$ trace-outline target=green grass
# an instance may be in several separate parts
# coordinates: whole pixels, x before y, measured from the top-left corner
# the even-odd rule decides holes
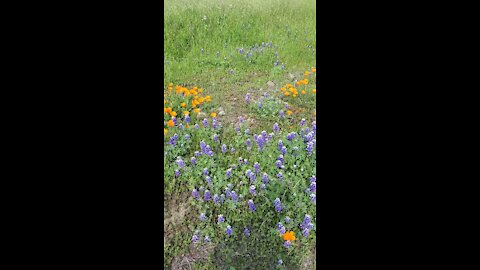
[[[252,99],[256,100],[265,90],[278,96],[280,87],[293,81],[290,74],[302,80],[304,71],[316,65],[316,0],[266,0],[262,1],[246,0],[226,0],[222,1],[206,0],[164,0],[164,71],[165,85],[171,82],[175,84],[194,85],[204,89],[205,93],[211,96],[213,105],[224,108],[226,115],[219,119],[225,126],[237,119],[240,115],[255,119],[258,129],[271,129],[277,118],[275,112],[283,105],[266,103],[264,113],[259,113],[254,104],[250,107],[244,104],[245,93],[252,93]],[[168,242],[164,256],[166,269],[170,269],[173,257],[186,253],[191,240],[191,235],[181,232]],[[217,253],[213,257],[193,265],[193,269],[214,269],[221,260],[225,264],[231,264],[230,257],[240,263],[237,269],[241,269],[241,258],[227,252]],[[289,103],[299,108],[312,109],[316,106],[313,100],[299,100]],[[252,58],[244,58],[251,48],[261,46],[262,42],[273,44],[269,47],[265,46],[261,53],[257,50],[252,52]],[[273,81],[276,85],[274,89],[268,89],[267,81]],[[185,223],[190,223],[197,218],[185,217]],[[175,199],[176,193],[172,193],[167,197]],[[291,262],[299,261],[301,257],[294,257]],[[238,52],[241,48],[245,49],[243,55]],[[274,66],[278,53],[278,66]],[[229,70],[234,70],[233,76]]]

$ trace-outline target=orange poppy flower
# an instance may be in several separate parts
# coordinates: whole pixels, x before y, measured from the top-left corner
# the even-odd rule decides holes
[[[181,102],[181,107],[184,108],[186,107],[186,103],[184,101],[182,104]]]
[[[214,112],[212,112],[211,115],[211,117],[216,117],[218,115]]]
[[[167,126],[172,127],[175,125],[173,121],[174,120],[170,120],[167,122]]]
[[[286,241],[294,241],[296,239],[295,236],[294,232],[292,231],[288,231],[283,235],[283,239]]]

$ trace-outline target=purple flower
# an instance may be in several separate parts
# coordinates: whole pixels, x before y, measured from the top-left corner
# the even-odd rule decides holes
[[[310,192],[316,192],[316,182],[311,182],[310,187]]]
[[[268,184],[268,176],[265,172],[262,177],[262,182],[266,184],[267,182]]]
[[[249,147],[251,146],[251,142],[250,139],[247,139],[245,142],[246,146]]]
[[[305,118],[304,120],[303,118],[300,123],[300,126],[304,126],[306,122]]]
[[[200,219],[201,221],[205,221],[206,217],[205,213],[201,213],[200,215]]]
[[[244,49],[242,47],[239,51],[239,54],[243,54],[244,53]]]
[[[277,146],[279,151],[281,151],[283,147],[283,143],[282,140],[279,140]]]
[[[279,198],[277,198],[274,200],[274,204],[276,212],[281,212],[282,208],[281,202]]]
[[[212,185],[211,181],[211,177],[207,176],[206,175],[206,180],[209,185]]]
[[[223,215],[218,215],[218,220],[217,218],[218,222],[218,223],[222,223],[226,220],[225,219]]]
[[[304,228],[302,231],[302,233],[304,237],[308,237],[309,233],[309,229],[308,228]]]
[[[280,223],[277,223],[277,230],[279,230],[283,227],[282,223],[278,222]]]
[[[277,175],[277,177],[281,182],[283,180],[283,176],[281,172],[280,171]]]
[[[232,174],[232,170],[230,167],[228,170],[227,168],[226,177],[227,178],[229,178]]]
[[[255,162],[254,167],[256,172],[259,172],[260,170],[260,166],[258,162]]]
[[[176,161],[177,165],[181,168],[184,168],[185,166],[185,164],[183,160],[179,157],[178,156]]]
[[[285,216],[285,222],[288,223],[292,220],[287,216],[286,218]]]
[[[223,144],[221,148],[222,153],[226,153],[227,152],[227,148],[226,144]]]
[[[184,137],[185,140],[190,140],[190,135],[189,134],[185,134]]]
[[[313,131],[311,132],[310,132],[305,136],[305,140],[306,142],[310,142],[313,141],[314,137],[314,135]]]
[[[194,243],[198,243],[199,239],[198,235],[194,234],[192,238],[192,242]]]
[[[194,157],[191,158],[191,163],[194,165],[196,165],[196,158]]]
[[[234,203],[236,203],[238,201],[238,197],[236,193],[234,192],[236,191],[232,191],[231,194],[231,198]]]
[[[282,154],[278,156],[277,160],[281,161],[283,164],[283,155]]]
[[[202,122],[202,123],[205,128],[208,127],[208,121],[205,117]]]
[[[223,203],[225,199],[225,195],[223,194],[221,194],[220,197],[220,202]]]
[[[230,225],[228,227],[227,225],[226,232],[229,237],[232,233],[232,229]]]
[[[287,140],[291,141],[296,137],[296,133],[292,132],[293,133],[289,133],[287,136]]]
[[[203,169],[203,173],[205,176],[208,175],[208,170],[209,169],[205,168]]]
[[[265,190],[266,189],[266,185],[262,183],[260,187],[261,190]]]
[[[303,224],[307,224],[311,222],[311,216],[307,214],[306,214],[304,218]]]
[[[177,125],[177,121],[176,117],[172,117],[172,121],[173,121],[175,125]]]
[[[313,193],[311,193],[310,196],[310,201],[314,204],[316,204],[316,195]]]
[[[175,176],[178,177],[181,175],[180,171],[179,170],[175,170]]]
[[[277,160],[275,164],[277,168],[281,168],[282,164],[283,163],[279,160]]]
[[[199,189],[200,192],[203,192],[204,191],[204,187],[202,185]]]
[[[286,155],[287,151],[287,147],[283,146],[281,150],[282,154],[285,155]]]
[[[254,185],[251,185],[249,189],[250,193],[250,194],[255,195],[256,193],[256,189]]]
[[[273,130],[276,134],[279,130],[279,126],[278,123],[275,123],[273,126]]]
[[[262,103],[260,102],[258,102],[258,109],[261,109],[262,107]]]
[[[185,116],[185,121],[187,124],[190,123],[190,116],[188,115]]]
[[[214,134],[213,138],[215,142],[218,142],[219,138],[217,134]]]
[[[245,165],[248,165],[248,160],[246,159],[244,159],[243,162]]]
[[[199,151],[195,151],[194,153],[195,157],[196,157],[200,156],[200,152]]]
[[[289,241],[285,241],[284,243],[284,247],[289,248],[291,247],[291,242]]]
[[[241,124],[245,122],[245,120],[243,116],[240,116],[239,119],[239,123]]]
[[[283,226],[282,226],[279,231],[281,235],[282,233],[282,235],[285,234],[286,230],[287,229]]]
[[[214,194],[213,199],[215,204],[220,204],[220,200],[218,195],[216,194]]]
[[[247,226],[244,231],[244,233],[246,236],[250,236],[250,231]]]
[[[184,127],[182,123],[181,123],[178,125],[179,129],[184,130]]]
[[[249,200],[248,203],[250,210],[253,212],[256,210],[253,200]]]
[[[248,105],[250,102],[250,93],[247,93],[245,99],[245,101]]]
[[[314,228],[314,224],[313,223],[309,223],[307,226],[307,229],[312,230]]]
[[[214,117],[212,120],[212,128],[215,129],[217,128],[217,119]]]
[[[234,149],[231,145],[231,152],[232,154],[236,152],[235,147]]]
[[[202,140],[200,143],[200,147],[203,153],[205,153],[206,143]]]
[[[310,182],[316,182],[316,176],[312,176],[310,179]]]
[[[211,196],[210,197],[210,193],[209,190],[205,190],[204,199],[205,201],[209,201]]]
[[[199,125],[197,124],[195,124],[194,127],[197,131],[199,129]]]
[[[199,194],[197,190],[198,189],[193,189],[192,194],[192,195],[195,199],[199,199]]]
[[[279,118],[282,119],[284,118],[284,112],[282,109],[279,113]]]
[[[307,145],[306,149],[309,155],[311,155],[313,151],[313,142],[308,142]]]

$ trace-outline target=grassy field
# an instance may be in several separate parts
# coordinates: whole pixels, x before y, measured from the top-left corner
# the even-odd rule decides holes
[[[225,0],[221,1],[207,0],[164,0],[164,68],[165,88],[170,83],[183,85],[189,88],[195,86],[201,87],[212,98],[212,106],[224,112],[221,118],[222,124],[227,126],[236,122],[239,116],[243,116],[259,130],[266,129],[271,130],[274,122],[278,119],[277,113],[282,104],[265,104],[264,107],[271,106],[272,113],[256,113],[255,104],[247,106],[244,100],[247,93],[258,96],[266,92],[273,97],[283,98],[279,89],[287,83],[293,83],[304,78],[304,72],[316,66],[316,0],[299,0],[291,1],[269,0],[260,1],[248,0]],[[191,247],[192,227],[198,220],[196,213],[187,199],[190,195],[189,191],[174,188],[175,191],[165,195],[164,239],[165,243],[165,269],[243,269],[244,263],[240,258],[235,261],[228,261],[228,256],[216,253],[214,247],[198,249]],[[299,98],[288,101],[297,119],[310,118],[315,107],[315,100],[299,94]],[[304,246],[303,255],[290,263],[295,266],[286,269],[314,269],[314,249]],[[262,248],[239,242],[236,248],[253,251]],[[228,138],[231,130],[222,135]]]

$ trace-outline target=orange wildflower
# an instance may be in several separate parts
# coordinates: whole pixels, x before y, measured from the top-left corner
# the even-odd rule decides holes
[[[216,117],[218,115],[214,112],[212,112],[211,115],[211,117]]]
[[[292,231],[288,231],[283,235],[283,239],[286,241],[294,241],[296,239],[295,236],[294,232]]]
[[[181,102],[181,107],[184,108],[186,107],[186,103],[184,101],[182,104]]]
[[[293,112],[290,110],[288,110],[287,113],[287,115],[291,115]]]
[[[170,120],[167,122],[167,126],[172,127],[175,125],[173,121],[174,120]]]

